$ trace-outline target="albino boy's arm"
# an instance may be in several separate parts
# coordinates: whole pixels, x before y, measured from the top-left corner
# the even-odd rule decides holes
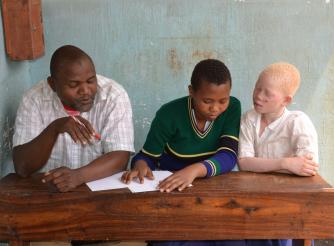
[[[239,158],[239,169],[243,171],[264,172],[276,172],[284,170],[283,165],[283,159],[272,159],[253,157],[245,157],[243,158]]]
[[[312,176],[316,174],[318,169],[318,164],[312,160],[312,156],[302,156],[300,157],[294,157],[275,159],[260,158],[254,157],[249,157],[239,158],[239,166],[240,170],[246,171],[261,172],[274,172],[287,173],[291,173],[302,176]]]

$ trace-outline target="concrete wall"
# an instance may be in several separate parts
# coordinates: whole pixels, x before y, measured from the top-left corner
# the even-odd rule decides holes
[[[31,63],[31,81],[35,82],[46,77],[48,73],[48,65],[51,54],[58,47],[64,44],[74,44],[86,50],[95,60],[97,71],[118,81],[127,89],[133,103],[136,137],[136,149],[141,148],[154,113],[160,105],[172,99],[186,94],[192,69],[199,60],[206,58],[217,58],[223,60],[231,70],[233,78],[233,94],[241,99],[244,111],[251,107],[251,93],[258,74],[267,64],[283,60],[293,63],[300,69],[302,76],[302,85],[290,109],[303,109],[312,119],[319,133],[321,167],[320,174],[333,184],[334,165],[331,165],[331,155],[334,151],[333,110],[334,99],[329,96],[333,90],[334,68],[334,34],[333,30],[334,16],[334,3],[330,0],[254,0],[250,1],[192,0],[94,0],[43,0],[43,12],[46,48],[46,56]]]
[[[13,62],[8,59],[5,53],[4,36],[0,35],[0,162],[0,177],[9,172],[13,172],[13,167],[11,157],[11,151],[13,128],[17,108],[22,94],[25,89],[30,87],[29,62]],[[0,33],[1,35],[3,32],[2,19],[0,19]]]

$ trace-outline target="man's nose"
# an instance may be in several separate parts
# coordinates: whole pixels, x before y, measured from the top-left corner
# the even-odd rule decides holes
[[[80,95],[84,95],[89,94],[89,92],[90,90],[88,85],[84,84],[83,84],[79,87],[79,91],[78,91]]]

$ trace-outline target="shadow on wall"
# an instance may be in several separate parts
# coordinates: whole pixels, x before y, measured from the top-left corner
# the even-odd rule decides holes
[[[308,111],[314,113],[310,116],[316,126],[318,134],[319,142],[320,170],[320,174],[329,182],[334,186],[334,179],[332,174],[334,173],[334,166],[330,164],[332,164],[332,155],[334,152],[334,99],[333,95],[334,91],[334,52],[329,60],[325,69],[318,82],[314,82],[314,86],[313,93],[310,95],[309,104],[307,107]],[[326,170],[326,172],[322,172],[322,170]]]

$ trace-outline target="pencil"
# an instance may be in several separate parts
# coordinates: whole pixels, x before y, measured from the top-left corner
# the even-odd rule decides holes
[[[82,126],[86,128],[86,126],[77,118],[73,115],[71,115],[71,118],[77,123]],[[94,137],[98,140],[102,139],[101,138],[100,134],[94,132]]]

